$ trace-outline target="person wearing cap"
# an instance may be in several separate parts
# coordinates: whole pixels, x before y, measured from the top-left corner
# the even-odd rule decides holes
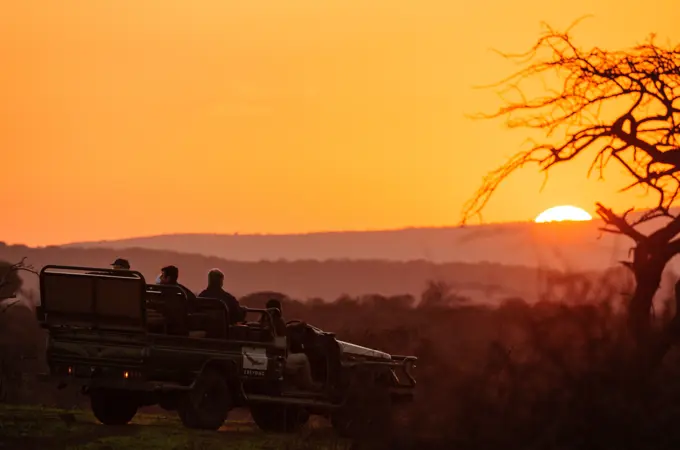
[[[124,277],[136,277],[137,275],[127,272],[122,271],[130,271],[130,264],[128,260],[121,258],[117,258],[114,262],[110,264],[111,268],[110,270],[121,271],[123,272],[117,273],[116,272],[115,276]],[[88,274],[99,275],[114,275],[109,271],[99,271],[95,272],[88,272]]]
[[[128,260],[122,258],[118,258],[111,264],[111,268],[114,270],[130,270],[130,264]]]
[[[129,261],[126,259],[121,258],[117,258],[111,265],[111,269],[117,271],[130,271],[131,267]],[[136,277],[136,275],[129,273],[123,272],[119,272],[121,273],[116,273],[116,276],[129,277]]]

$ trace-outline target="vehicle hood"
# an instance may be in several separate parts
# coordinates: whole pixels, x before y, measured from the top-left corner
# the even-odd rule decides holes
[[[387,354],[387,353],[372,349],[353,344],[343,341],[337,340],[338,343],[343,353],[359,356],[391,360],[391,355]]]

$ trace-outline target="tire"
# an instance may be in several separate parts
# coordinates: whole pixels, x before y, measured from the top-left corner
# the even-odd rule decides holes
[[[125,391],[111,390],[95,390],[90,393],[90,400],[92,412],[98,421],[106,425],[123,425],[127,424],[133,419],[137,412],[139,405],[133,396],[129,393]]]
[[[223,425],[233,404],[229,387],[225,376],[219,371],[212,369],[206,369],[199,377],[193,389],[185,395],[179,403],[177,408],[180,419],[184,426],[188,428],[206,430],[217,430]]]
[[[392,407],[389,392],[384,386],[368,383],[362,384],[349,388],[345,405],[330,415],[330,421],[335,431],[340,437],[358,440],[374,440],[388,437],[392,430]]]
[[[284,433],[296,433],[309,421],[309,415],[308,411],[301,407],[275,404],[259,404],[250,406],[250,412],[253,420],[260,429],[265,432]]]

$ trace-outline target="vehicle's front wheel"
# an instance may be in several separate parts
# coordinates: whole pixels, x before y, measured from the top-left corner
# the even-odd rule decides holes
[[[178,413],[183,425],[189,428],[207,430],[217,430],[223,425],[232,406],[232,399],[227,381],[223,374],[216,370],[207,369],[200,376],[193,389],[184,396],[177,406]]]
[[[124,425],[130,422],[136,414],[139,406],[135,398],[126,391],[98,389],[90,392],[90,399],[92,411],[97,420],[106,425]]]
[[[271,404],[251,405],[250,412],[254,422],[262,431],[280,433],[293,433],[298,431],[309,421],[309,413],[303,408],[295,406]]]

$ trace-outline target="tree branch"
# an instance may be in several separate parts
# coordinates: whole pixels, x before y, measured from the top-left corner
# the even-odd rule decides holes
[[[647,237],[635,229],[632,225],[628,223],[625,217],[631,210],[627,211],[623,216],[616,215],[611,209],[607,208],[600,203],[596,203],[597,208],[596,212],[602,219],[605,223],[607,225],[615,227],[614,230],[606,227],[601,229],[602,231],[623,234],[629,237],[638,244],[639,244],[647,240]]]
[[[15,274],[20,271],[26,271],[35,274],[39,274],[32,265],[25,264],[26,256],[17,263],[10,265],[4,272],[0,278],[0,300],[8,298],[12,298],[21,287],[22,283],[20,278]],[[16,285],[9,294],[11,295],[2,297],[2,290],[8,286],[14,284]]]
[[[537,129],[545,132],[545,141],[533,143],[529,149],[518,153],[504,164],[487,175],[473,197],[464,205],[462,223],[480,214],[500,184],[513,173],[529,164],[536,164],[541,171],[547,172],[556,165],[571,161],[585,153],[592,151],[592,160],[587,176],[596,169],[601,177],[606,166],[613,161],[634,178],[623,190],[641,186],[657,195],[656,213],[666,214],[680,191],[680,54],[680,47],[664,48],[655,45],[652,37],[642,44],[626,50],[608,51],[594,47],[586,51],[574,45],[568,32],[561,33],[547,27],[546,31],[528,52],[518,55],[502,55],[507,58],[518,60],[524,67],[493,86],[502,88],[500,94],[519,93],[519,100],[507,100],[495,113],[472,116],[481,119],[505,118],[507,127]],[[545,89],[547,94],[527,99],[522,92],[523,82],[536,82],[556,73],[561,86],[559,90]],[[654,214],[643,216],[648,221]],[[565,136],[556,141],[553,136]]]

